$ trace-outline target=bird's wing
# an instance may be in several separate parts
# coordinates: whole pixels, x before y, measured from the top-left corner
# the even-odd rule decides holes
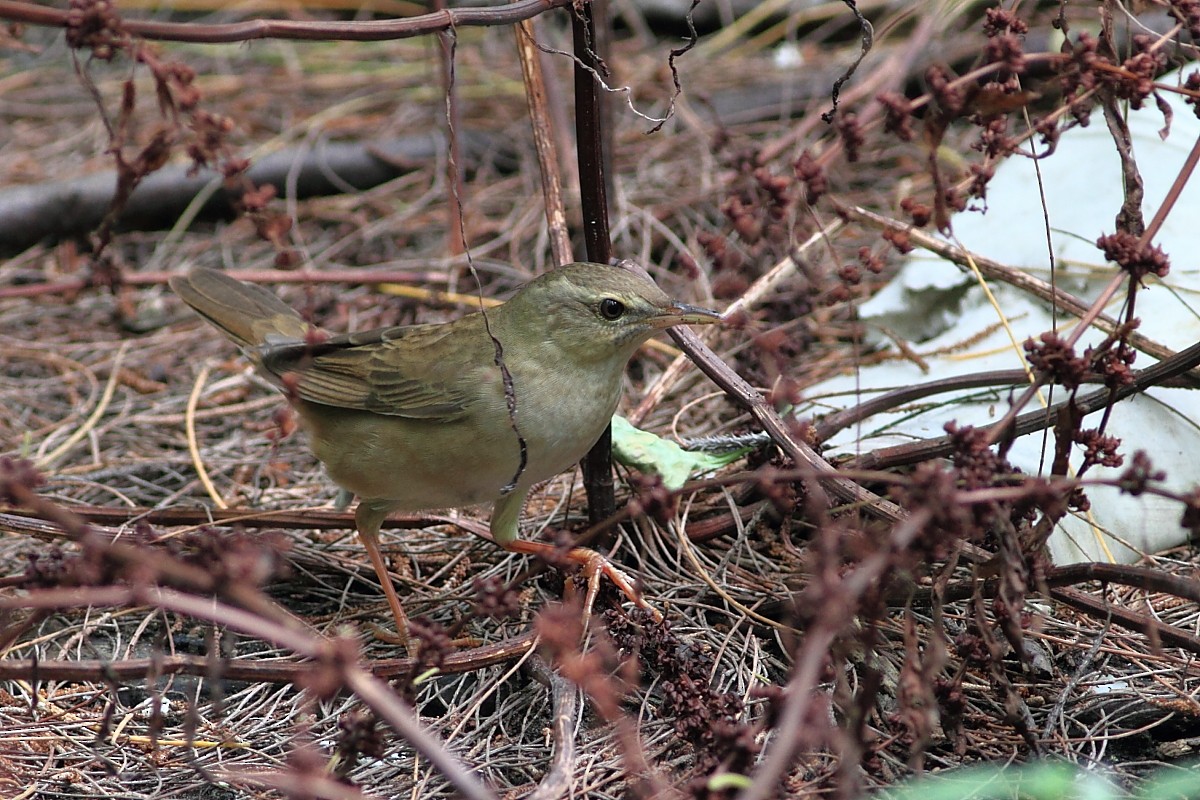
[[[446,324],[394,327],[335,336],[320,342],[305,341],[268,344],[259,350],[264,368],[278,377],[284,389],[307,401],[334,407],[364,410],[384,415],[433,420],[451,421],[464,415],[473,397],[478,397],[482,387],[473,385],[475,378],[464,374],[463,362],[473,363],[474,359],[463,358],[462,345],[473,351],[479,344],[472,341],[474,330],[467,319]],[[451,349],[460,350],[451,358]]]

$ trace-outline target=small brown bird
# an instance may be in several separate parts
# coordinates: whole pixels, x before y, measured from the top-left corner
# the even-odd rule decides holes
[[[394,613],[400,637],[407,642],[407,621],[377,542],[379,527],[390,512],[465,506],[495,501],[490,528],[496,543],[509,551],[548,555],[553,546],[518,539],[519,516],[530,487],[573,466],[601,436],[618,404],[624,368],[636,349],[656,332],[679,323],[710,324],[721,320],[718,313],[673,301],[652,282],[623,268],[593,263],[574,263],[546,273],[526,284],[505,304],[449,322],[336,335],[314,328],[270,292],[206,268],[170,280],[171,287],[192,308],[242,348],[261,373],[280,387],[299,415],[313,451],[339,486],[359,496],[355,523]],[[628,578],[595,551],[575,547],[567,555],[594,575],[607,574],[634,602],[644,605]]]

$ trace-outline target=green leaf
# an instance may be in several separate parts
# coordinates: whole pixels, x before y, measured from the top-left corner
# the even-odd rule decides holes
[[[714,453],[685,450],[675,443],[634,427],[628,420],[618,415],[612,418],[613,455],[619,463],[645,473],[659,475],[668,489],[679,489],[691,474],[711,472],[740,458],[753,448],[747,447],[729,452]]]

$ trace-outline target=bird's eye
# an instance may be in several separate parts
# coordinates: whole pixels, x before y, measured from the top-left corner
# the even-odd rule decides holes
[[[604,298],[599,305],[599,313],[605,320],[614,321],[618,319],[625,313],[626,309],[625,305],[621,302],[613,298]]]

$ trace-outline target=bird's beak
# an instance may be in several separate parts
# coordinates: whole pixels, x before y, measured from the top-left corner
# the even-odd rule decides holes
[[[700,307],[678,302],[673,302],[649,319],[654,328],[662,329],[681,324],[715,324],[722,321],[722,315],[714,311]]]

